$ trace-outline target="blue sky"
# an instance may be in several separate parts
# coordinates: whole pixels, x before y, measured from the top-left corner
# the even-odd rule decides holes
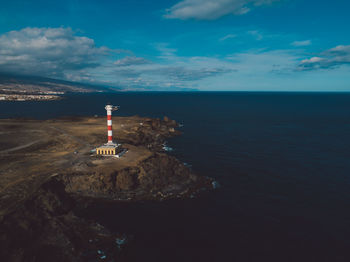
[[[114,86],[120,86],[128,90],[150,90],[155,89],[178,90],[179,88],[218,91],[223,90],[256,91],[350,91],[350,18],[349,14],[350,2],[343,0],[332,1],[320,0],[178,0],[166,1],[73,0],[47,1],[37,0],[27,1],[2,1],[0,11],[0,72],[43,76],[81,82]]]

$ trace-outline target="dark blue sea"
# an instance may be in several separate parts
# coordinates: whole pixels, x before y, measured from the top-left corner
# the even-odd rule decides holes
[[[170,140],[169,145],[174,149],[171,153],[184,162],[188,163],[196,173],[214,178],[222,185],[219,189],[194,199],[172,201],[99,205],[90,208],[86,214],[114,231],[131,235],[133,239],[124,254],[126,261],[201,261],[257,261],[350,261],[350,93],[249,93],[243,92],[211,93],[198,93],[128,93],[69,95],[61,101],[37,102],[0,102],[0,118],[15,117],[26,117],[44,119],[63,116],[105,114],[104,105],[108,102],[122,106],[116,114],[124,116],[135,115],[155,117],[168,116],[182,124],[183,135]]]

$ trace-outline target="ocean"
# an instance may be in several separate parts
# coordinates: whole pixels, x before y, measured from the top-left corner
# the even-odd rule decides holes
[[[167,144],[175,150],[168,152],[186,163],[198,174],[215,178],[222,185],[218,189],[193,199],[152,202],[95,205],[85,211],[85,215],[96,220],[110,229],[134,237],[122,255],[125,261],[302,261],[350,261],[350,93],[287,93],[217,92],[141,93],[90,94],[68,95],[64,100],[41,102],[0,102],[0,118],[21,117],[44,119],[63,116],[82,115],[105,115],[104,105],[108,102],[122,107],[114,114],[124,116],[136,115],[162,118],[167,116],[183,125],[180,129],[183,135],[170,139]]]

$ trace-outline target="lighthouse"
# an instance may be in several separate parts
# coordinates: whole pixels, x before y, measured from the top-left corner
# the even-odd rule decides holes
[[[97,148],[96,149],[96,154],[99,155],[116,155],[117,151],[118,145],[117,143],[113,142],[113,138],[112,121],[112,112],[118,110],[119,108],[119,106],[115,106],[108,104],[105,107],[105,108],[107,112],[107,143]]]
[[[113,138],[112,121],[112,111],[115,111],[119,109],[119,106],[107,105],[106,104],[105,108],[107,112],[107,130],[108,140],[107,145],[117,145],[113,142]]]

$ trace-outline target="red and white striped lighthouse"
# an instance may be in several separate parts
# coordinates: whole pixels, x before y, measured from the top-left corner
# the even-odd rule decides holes
[[[113,140],[112,127],[112,111],[115,111],[119,109],[119,106],[107,105],[106,104],[105,108],[107,112],[107,121],[108,139],[108,143],[106,144],[114,144]]]

